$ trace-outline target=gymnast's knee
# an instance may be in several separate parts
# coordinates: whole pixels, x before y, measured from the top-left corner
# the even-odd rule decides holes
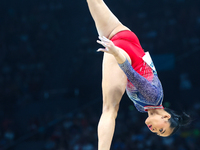
[[[117,109],[118,107],[122,97],[125,91],[125,90],[126,89],[121,87],[120,89],[120,85],[116,85],[118,84],[110,86],[102,84],[103,92],[103,108],[104,106],[106,110],[113,109]]]
[[[116,115],[119,109],[120,101],[119,97],[117,97],[113,96],[113,97],[109,95],[110,96],[104,97],[103,101],[103,105],[102,112],[104,113],[108,113]]]
[[[102,113],[107,114],[109,114],[116,117],[119,109],[119,103],[115,104],[110,104],[106,103],[108,104],[103,104],[103,106]]]

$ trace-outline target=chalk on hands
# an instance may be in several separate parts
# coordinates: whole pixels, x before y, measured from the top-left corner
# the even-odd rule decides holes
[[[98,41],[96,42],[104,46],[105,47],[109,46],[106,44],[108,43],[106,43],[103,41],[96,40]]]

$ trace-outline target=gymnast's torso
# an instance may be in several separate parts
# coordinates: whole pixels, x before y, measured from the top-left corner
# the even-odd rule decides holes
[[[127,59],[123,64],[119,64],[120,68],[123,70],[126,75],[128,79],[126,88],[126,92],[128,96],[133,102],[136,108],[139,112],[145,112],[149,109],[154,109],[163,108],[162,104],[163,98],[163,91],[161,83],[157,75],[157,73],[153,64],[151,58],[147,58],[147,62],[146,63],[144,59],[144,68],[141,68],[142,71],[143,69],[143,73],[142,75],[135,71]],[[149,59],[150,59],[150,61],[149,65],[147,64]]]
[[[161,83],[157,75],[157,73],[152,60],[148,52],[145,53],[140,43],[138,38],[133,32],[128,30],[124,30],[124,31],[119,32],[111,38],[111,40],[115,45],[115,46],[119,47],[125,51],[129,56],[131,60],[131,64],[130,64],[127,59],[123,64],[119,64],[119,65],[126,75],[128,79],[127,85],[126,87],[126,91],[129,97],[133,102],[138,111],[142,112],[146,112],[147,108],[162,108],[163,92]]]

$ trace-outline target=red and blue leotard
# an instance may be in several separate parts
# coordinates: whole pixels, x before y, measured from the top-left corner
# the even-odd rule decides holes
[[[118,33],[111,38],[111,40],[114,44],[122,49],[127,52],[127,53],[130,57],[132,62],[132,64],[130,64],[127,59],[123,64],[119,64],[120,68],[123,70],[126,75],[128,79],[126,90],[127,94],[129,97],[133,102],[138,111],[142,112],[146,112],[149,109],[163,108],[162,104],[163,98],[163,92],[161,83],[159,79],[158,78],[157,73],[155,69],[152,69],[153,65],[153,61],[151,64],[147,64],[144,60],[145,53],[141,46],[139,41],[137,37],[133,32],[128,30],[125,30]]]

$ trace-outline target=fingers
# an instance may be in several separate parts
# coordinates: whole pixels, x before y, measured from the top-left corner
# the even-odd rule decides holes
[[[105,43],[101,41],[97,40],[97,44],[98,43],[104,46],[105,47],[109,46]]]
[[[99,52],[101,52],[99,51],[104,52],[109,52],[108,48],[110,47],[111,41],[104,36],[103,37],[99,36],[99,39],[101,40],[97,40],[97,44],[98,43],[105,47],[106,48],[100,48],[96,51]]]
[[[108,49],[107,48],[103,49],[104,48],[100,48],[96,51],[99,52],[108,52]]]
[[[107,44],[102,41],[97,40],[97,43],[102,44],[100,45]]]
[[[104,47],[108,47],[111,44],[111,41],[105,37],[103,36],[102,38],[100,35],[99,38],[100,40],[97,40],[97,43],[98,43],[104,46]],[[102,40],[100,41],[100,40]]]
[[[111,42],[111,41],[104,36],[103,37],[99,36],[99,39],[104,42],[106,43]]]

